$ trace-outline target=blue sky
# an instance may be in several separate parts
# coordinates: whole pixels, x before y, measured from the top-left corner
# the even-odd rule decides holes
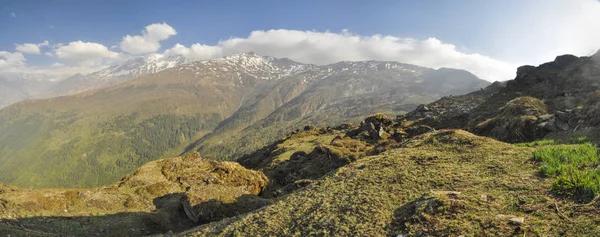
[[[48,46],[40,46],[40,54],[24,53],[25,61],[17,66],[24,67],[46,68],[53,64],[81,68],[96,69],[110,62],[141,54],[128,52],[119,46],[125,35],[143,35],[144,27],[156,23],[165,23],[177,33],[166,35],[155,41],[161,45],[158,50],[147,50],[142,53],[161,53],[177,44],[190,48],[194,44],[212,46],[232,38],[248,38],[251,32],[277,29],[298,32],[335,33],[367,38],[376,35],[396,37],[395,43],[413,45],[414,49],[406,54],[415,57],[426,57],[416,60],[407,60],[408,56],[396,57],[378,52],[340,54],[330,60],[397,59],[433,67],[452,66],[474,71],[488,70],[483,66],[469,67],[474,59],[479,64],[493,64],[490,73],[478,72],[477,75],[491,77],[500,70],[508,71],[520,64],[535,64],[550,60],[558,53],[588,54],[599,46],[594,44],[600,40],[598,33],[590,33],[591,29],[599,29],[600,4],[595,0],[582,0],[480,1],[476,0],[454,1],[433,0],[429,1],[158,1],[149,0],[145,1],[39,0],[1,0],[0,5],[0,52],[17,53],[16,46],[23,43],[38,44],[48,40]],[[82,54],[69,61],[65,50],[59,57],[55,49],[76,41],[101,45],[115,53],[91,64],[82,65],[72,63],[82,59]],[[452,46],[458,56],[448,57],[448,52],[435,50],[436,45],[422,46],[402,40],[408,38],[424,42],[433,37],[446,47]],[[270,44],[260,45],[253,41],[251,46],[226,48],[219,53],[212,53],[212,57],[255,47],[257,51],[272,52],[264,49]],[[309,63],[328,63],[302,56],[286,45],[286,54],[273,56],[285,56]],[[462,64],[437,61],[461,59],[463,54],[471,58]],[[388,41],[369,40],[372,48]],[[313,49],[324,51],[330,49],[321,45],[314,45]],[[197,51],[195,55],[200,58],[210,57]],[[327,40],[321,36],[315,36],[317,41]],[[397,46],[397,54],[405,52]],[[271,42],[277,43],[271,33]],[[477,61],[479,56],[486,59]],[[48,52],[54,55],[44,55]]]

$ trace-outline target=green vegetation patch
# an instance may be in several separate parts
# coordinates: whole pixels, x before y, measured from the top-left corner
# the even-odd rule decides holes
[[[600,155],[596,146],[588,143],[577,145],[559,145],[544,147],[533,153],[533,160],[541,162],[540,172],[547,176],[556,178],[556,179],[551,189],[559,194],[586,199],[592,198],[600,193],[600,172],[598,168],[600,164]]]

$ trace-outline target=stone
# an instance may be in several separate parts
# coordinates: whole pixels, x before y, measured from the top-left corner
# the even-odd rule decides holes
[[[481,193],[480,198],[483,202],[488,202],[489,198],[488,200],[488,195],[486,194],[482,194]]]
[[[557,120],[555,123],[557,125],[555,126],[559,128],[559,129],[564,131],[569,130],[569,125],[567,123],[560,121]]]
[[[421,112],[426,112],[431,110],[424,104],[422,104],[418,106],[415,110]]]
[[[510,225],[511,224],[516,225],[520,225],[524,224],[525,220],[525,218],[523,217],[514,217],[509,220]]]
[[[498,214],[500,215],[496,215],[495,218],[497,220],[508,220],[509,223],[515,225],[520,225],[524,224],[526,218],[512,215],[508,215]]]
[[[461,193],[462,192],[454,191],[432,191],[431,190],[432,194],[437,195],[443,195],[447,196],[458,197]]]
[[[182,205],[184,212],[188,218],[189,219],[195,223],[197,223],[199,222],[199,218],[198,216],[192,208],[192,207],[187,196],[186,197],[185,195],[181,197],[180,201]]]
[[[546,114],[538,116],[538,120],[548,121],[548,120],[552,119],[553,115],[549,114]]]
[[[501,220],[509,219],[514,218],[518,216],[510,215],[499,214],[495,216],[495,219],[500,220]]]

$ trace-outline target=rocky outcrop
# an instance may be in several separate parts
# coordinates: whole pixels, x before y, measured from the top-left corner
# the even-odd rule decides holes
[[[121,230],[120,236],[139,236],[171,230],[180,231],[190,228],[198,224],[217,220],[253,210],[269,203],[256,195],[264,190],[269,182],[268,178],[261,172],[247,169],[234,162],[219,162],[201,158],[197,152],[183,156],[158,160],[147,163],[114,185],[90,189],[42,189],[36,190],[15,188],[0,184],[0,218],[23,218],[27,216],[48,216],[44,223],[55,221],[65,226],[64,222],[80,224],[91,213],[104,215],[109,222],[101,221],[87,228],[101,236],[114,235],[109,230]],[[51,231],[72,231],[57,227]],[[57,232],[59,236],[70,235],[63,232]]]
[[[530,141],[544,136],[546,132],[537,125],[541,123],[539,118],[541,117],[549,119],[546,106],[543,101],[537,99],[532,97],[519,97],[513,100],[512,100],[499,110],[497,115],[476,125],[474,129],[475,133],[496,138],[500,140],[512,142],[519,142]]]

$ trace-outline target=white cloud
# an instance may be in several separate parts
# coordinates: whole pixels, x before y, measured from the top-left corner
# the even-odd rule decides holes
[[[15,13],[13,12],[10,13],[13,18],[16,18],[17,17]]]
[[[600,0],[532,0],[530,1],[519,1],[520,6],[513,9],[509,12],[501,15],[498,19],[494,19],[494,26],[489,26],[484,30],[486,46],[492,49],[494,57],[520,64],[538,64],[553,60],[558,55],[566,54],[583,55],[589,55],[597,51],[600,47]]]
[[[168,56],[177,55],[181,55],[193,59],[199,60],[203,60],[215,58],[224,56],[223,49],[221,46],[213,46],[198,44],[193,44],[190,48],[188,48],[181,44],[177,44],[173,47],[169,49],[165,50],[164,54]]]
[[[156,52],[160,47],[160,41],[162,41],[177,33],[174,28],[163,22],[164,23],[157,23],[146,26],[141,35],[136,35],[132,36],[128,35],[124,36],[120,44],[120,48],[125,52],[136,54],[149,53]]]
[[[115,60],[120,57],[119,53],[111,51],[105,46],[101,44],[91,42],[75,41],[65,45],[60,45],[53,51],[56,57],[67,62],[90,66],[93,65],[97,65],[105,63],[108,61]]]
[[[64,65],[64,64],[56,62],[52,64],[52,67],[63,67]]]
[[[43,54],[47,56],[50,57],[54,57],[55,55],[51,52],[47,52]]]
[[[448,67],[468,70],[481,78],[489,80],[506,80],[514,78],[517,65],[500,61],[475,53],[465,53],[458,51],[454,45],[442,42],[434,37],[423,40],[380,35],[366,36],[355,35],[345,30],[339,33],[327,32],[305,31],[279,29],[281,30],[254,31],[246,38],[233,38],[222,41],[215,45],[194,44],[188,48],[179,43],[164,52],[165,55],[181,55],[195,59],[208,59],[243,52],[254,52],[258,54],[279,57],[286,57],[299,62],[318,64],[327,64],[342,61],[377,60],[395,61],[434,68]]]
[[[43,47],[50,45],[49,44],[49,42],[47,40],[39,44],[26,43],[22,44],[16,44],[16,50],[23,53],[32,54],[37,54],[37,55],[41,54],[40,48]]]
[[[9,68],[16,68],[23,67],[25,64],[26,59],[22,53],[18,52],[13,53],[5,51],[0,51],[0,69]]]

